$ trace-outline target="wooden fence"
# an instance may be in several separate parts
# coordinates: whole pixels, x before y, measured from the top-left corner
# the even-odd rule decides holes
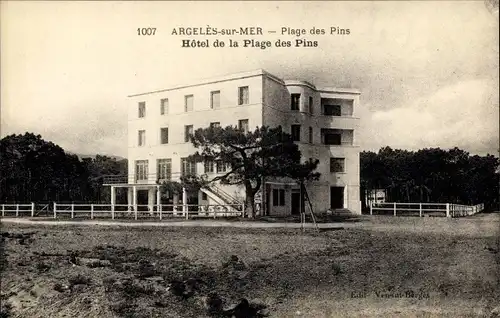
[[[16,203],[17,204],[1,204],[1,210],[2,216],[9,215],[15,215],[16,217],[23,216],[28,216],[28,215],[32,217],[35,216],[36,209],[35,204],[35,203],[24,204],[20,204]]]
[[[370,215],[382,215],[405,216],[420,216],[418,217],[429,216],[458,217],[473,215],[484,210],[484,204],[480,204],[471,206],[447,203],[399,203],[394,202],[390,203],[370,203]]]
[[[54,203],[50,209],[52,218],[64,217],[75,218],[109,218],[113,219],[118,218],[133,218],[136,220],[140,218],[157,218],[161,220],[164,218],[183,218],[188,219],[194,217],[206,218],[229,217],[236,217],[243,216],[245,208],[245,204],[207,205],[180,204],[158,205],[96,204]],[[38,217],[41,210],[49,211],[46,204],[42,209],[37,209],[36,203],[24,204],[14,204],[1,204],[1,217],[8,216],[22,217],[23,216]]]

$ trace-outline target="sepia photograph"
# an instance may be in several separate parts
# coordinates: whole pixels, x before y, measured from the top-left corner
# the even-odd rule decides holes
[[[0,1],[0,318],[25,317],[196,317],[256,318],[261,317],[500,317],[500,191],[499,0],[446,1]]]

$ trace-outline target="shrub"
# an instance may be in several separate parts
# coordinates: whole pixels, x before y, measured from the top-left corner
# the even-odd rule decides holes
[[[56,283],[53,288],[54,290],[60,292],[64,292],[66,290],[64,286],[62,284],[58,283]]]
[[[110,292],[113,291],[114,284],[116,281],[116,279],[111,277],[108,277],[103,279],[103,285],[105,289],[106,292]]]
[[[148,295],[152,295],[156,292],[153,288],[148,288],[147,286],[143,286],[139,284],[134,283],[132,280],[128,280],[123,283],[122,291],[126,294],[124,295],[126,295],[133,298],[140,296],[141,294]]]
[[[70,288],[76,285],[90,285],[91,283],[91,279],[82,275],[79,274],[68,279],[68,282],[70,286]]]
[[[45,272],[49,270],[51,268],[50,265],[46,264],[43,262],[38,262],[36,266],[36,268],[41,274],[41,272]]]
[[[0,318],[8,318],[13,316],[12,307],[12,305],[8,302],[6,300],[2,300],[0,303]]]
[[[332,271],[334,275],[338,275],[338,274],[342,273],[342,269],[341,269],[340,265],[339,265],[335,263],[333,263],[332,266]]]

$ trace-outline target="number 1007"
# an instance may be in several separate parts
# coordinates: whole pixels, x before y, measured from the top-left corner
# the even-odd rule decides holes
[[[155,35],[156,29],[157,28],[137,28],[137,34],[140,35],[144,35],[142,36],[149,35]]]

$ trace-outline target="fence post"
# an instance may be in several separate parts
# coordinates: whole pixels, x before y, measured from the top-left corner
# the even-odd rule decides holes
[[[34,217],[35,209],[35,204],[33,201],[31,204],[31,217]]]
[[[396,216],[396,202],[394,202],[394,209],[393,207],[394,212],[394,216]]]
[[[419,217],[422,217],[422,203],[420,203],[419,206]]]
[[[95,218],[94,217],[94,206],[95,205],[91,204],[91,219]]]
[[[448,203],[446,203],[446,217],[450,217],[450,204]]]
[[[74,203],[72,203],[71,206],[71,217],[73,220],[74,216]]]
[[[214,213],[213,211],[214,215],[214,219],[216,219],[216,209],[215,208],[213,209]]]
[[[373,215],[373,202],[371,201],[369,201],[370,215]]]
[[[115,217],[114,213],[115,211],[115,205],[113,204],[111,204],[111,214],[113,221]]]
[[[158,207],[159,213],[159,219],[162,220],[162,206],[160,203]]]
[[[244,219],[245,215],[245,209],[246,205],[245,207],[245,202],[243,202],[242,207],[242,216]]]
[[[135,215],[135,220],[139,219],[138,218],[138,212],[137,211],[138,209],[136,204],[134,211]]]
[[[52,217],[56,218],[57,208],[57,204],[58,203],[54,202],[54,216]]]
[[[2,204],[2,218],[5,214],[5,206],[6,205]]]
[[[186,189],[184,186],[182,189],[182,205],[183,213],[185,213],[185,215],[186,221],[189,217],[189,213],[187,203],[187,194]]]
[[[19,204],[16,204],[16,217],[18,217],[19,213]]]

